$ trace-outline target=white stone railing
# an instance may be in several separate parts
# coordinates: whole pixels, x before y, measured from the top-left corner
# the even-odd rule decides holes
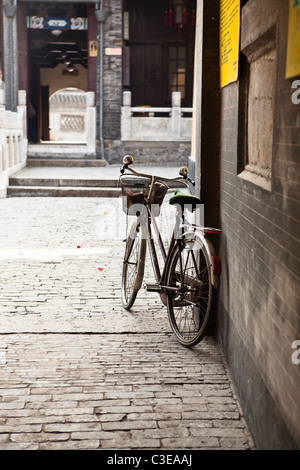
[[[194,108],[181,108],[181,92],[172,92],[172,107],[131,107],[131,92],[125,91],[123,94],[123,105],[121,109],[121,139],[124,141],[172,141],[185,142],[191,140],[192,128],[192,117],[184,117],[184,114],[192,114]],[[156,113],[165,114],[165,117],[161,117],[155,116]]]
[[[5,110],[5,93],[4,89],[0,89],[0,197],[6,197],[9,176],[18,171],[26,166],[27,152],[27,147],[28,143],[27,138],[26,101],[26,92],[22,90],[18,92],[18,102],[17,111],[15,112]]]
[[[87,97],[86,106],[87,104],[86,113],[86,125],[87,153],[89,155],[96,156],[96,113],[95,92],[87,92]]]

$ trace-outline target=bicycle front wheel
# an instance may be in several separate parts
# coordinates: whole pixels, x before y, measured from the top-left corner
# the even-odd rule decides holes
[[[183,239],[175,248],[168,267],[166,278],[167,286],[169,286],[167,303],[168,315],[171,327],[176,337],[181,344],[187,347],[194,346],[202,340],[206,333],[210,322],[213,298],[215,293],[212,281],[212,275],[210,257],[203,242],[197,238],[193,239]]]
[[[142,283],[144,272],[144,267],[146,251],[146,241],[143,228],[138,222],[134,222],[131,228],[127,239],[123,264],[122,279],[122,301],[124,308],[128,310],[133,306]]]

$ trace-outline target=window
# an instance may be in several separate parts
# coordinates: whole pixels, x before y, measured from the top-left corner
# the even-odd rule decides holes
[[[264,54],[256,60],[250,66],[250,75],[248,105],[248,163],[245,170],[251,171],[259,176],[263,177],[270,181],[271,176],[272,162],[273,136],[274,102],[276,75],[276,52],[274,49]]]
[[[169,61],[168,72],[169,76],[168,81],[168,93],[170,100],[173,91],[181,92],[181,99],[186,99],[186,48],[181,46],[173,46],[169,48]]]
[[[277,16],[271,17],[267,25],[264,16],[258,10],[263,8],[261,3],[256,0],[257,8],[246,10],[241,29],[241,51],[247,62],[247,71],[242,76],[240,82],[240,118],[239,129],[239,157],[238,168],[239,176],[269,191],[272,189],[274,127],[274,110],[277,70],[276,24]],[[246,69],[243,60],[241,60],[242,70]]]

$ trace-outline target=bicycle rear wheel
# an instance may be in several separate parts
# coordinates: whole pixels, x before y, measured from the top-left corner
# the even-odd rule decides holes
[[[210,257],[204,244],[197,238],[192,240],[183,239],[175,248],[168,267],[166,277],[166,283],[171,289],[167,291],[168,295],[167,303],[168,315],[171,327],[176,337],[181,344],[187,347],[193,346],[200,342],[206,334],[210,321],[215,290],[212,281],[212,275]]]
[[[146,251],[146,240],[144,236],[144,232],[142,227],[139,223],[135,222],[132,225],[127,239],[123,264],[122,279],[122,287],[121,291],[122,295],[122,301],[124,308],[128,310],[133,306],[142,283],[144,272],[144,267]]]

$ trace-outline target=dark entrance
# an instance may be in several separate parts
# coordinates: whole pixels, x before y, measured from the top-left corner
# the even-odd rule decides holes
[[[96,91],[96,77],[97,57],[89,57],[88,50],[89,41],[97,39],[97,25],[93,4],[61,2],[33,2],[20,2],[18,10],[19,50],[19,88],[26,90],[30,108],[34,110],[28,127],[29,131],[28,140],[49,140],[49,98],[51,94],[61,88],[66,88],[70,86],[75,86],[86,91]],[[86,28],[89,21],[89,30]]]

